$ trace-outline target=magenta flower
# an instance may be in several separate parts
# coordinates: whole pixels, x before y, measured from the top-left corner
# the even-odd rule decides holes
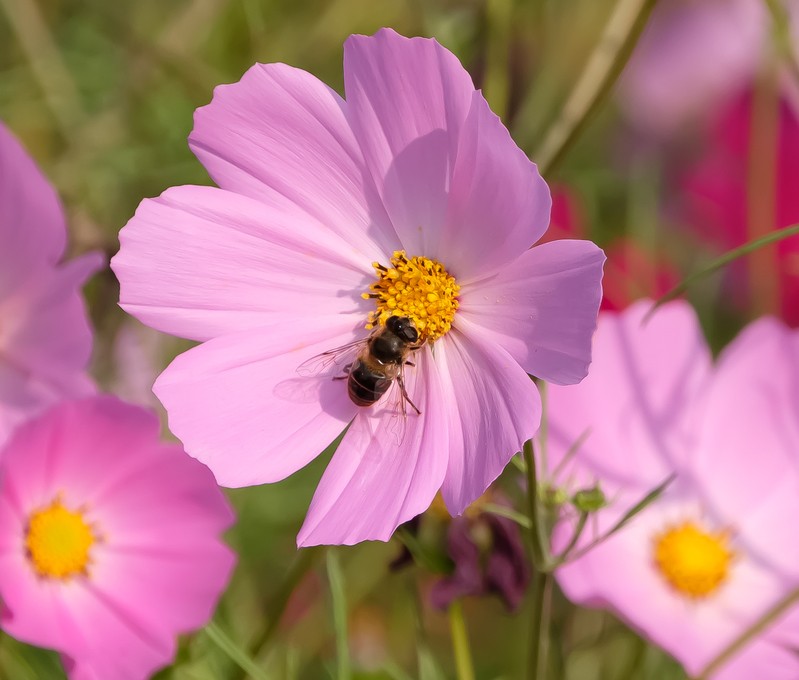
[[[534,166],[516,146],[456,58],[434,40],[402,37],[385,28],[372,37],[354,36],[345,43],[344,72],[347,101],[309,74],[282,64],[255,65],[237,84],[218,87],[211,104],[197,111],[190,145],[221,189],[189,186],[170,189],[157,199],[144,201],[121,235],[121,249],[112,264],[122,286],[121,305],[148,325],[205,343],[177,358],[153,388],[169,412],[170,426],[192,454],[209,465],[222,485],[238,486],[278,481],[305,465],[350,425],[321,481],[298,539],[300,545],[386,540],[398,525],[426,509],[440,488],[451,513],[459,513],[486,488],[540,423],[540,398],[527,372],[557,383],[577,383],[586,373],[599,302],[602,252],[588,241],[560,241],[529,249],[548,227],[550,192]],[[319,353],[364,338],[392,314],[413,320],[422,343],[404,372],[408,396],[421,414],[406,404],[407,418],[396,413],[402,405],[397,383],[374,407],[357,407],[348,396],[347,381],[299,376],[297,368]]]
[[[91,351],[92,337],[80,291],[82,284],[100,265],[99,254],[89,254],[66,263],[61,263],[66,243],[66,229],[62,207],[53,189],[14,137],[0,123],[0,320],[0,443],[6,439],[15,425],[62,398],[90,393],[95,389],[86,372]]]
[[[687,123],[699,119],[723,105],[755,76],[768,46],[771,24],[767,7],[761,0],[671,0],[656,7],[620,82],[619,99],[623,112],[640,128],[660,134],[671,134]],[[796,15],[799,5],[796,0],[788,0],[788,9]]]
[[[19,640],[60,651],[71,680],[143,679],[173,659],[178,634],[198,628],[210,618],[215,604],[228,579],[234,560],[230,550],[219,541],[219,534],[232,523],[233,515],[210,472],[176,446],[158,442],[159,421],[152,413],[110,397],[99,396],[60,404],[16,429],[0,458],[0,595],[3,605],[0,627]]]
[[[642,320],[651,303],[641,301],[619,315],[607,313],[600,315],[591,374],[578,386],[567,389],[552,385],[549,392],[551,438],[548,446],[556,462],[582,437],[578,451],[562,474],[599,481],[611,501],[581,545],[608,531],[630,507],[675,471],[678,476],[663,494],[615,535],[557,571],[558,580],[568,598],[585,605],[609,608],[649,639],[677,657],[691,677],[699,674],[710,661],[790,591],[791,579],[777,572],[765,557],[776,557],[779,534],[782,561],[796,563],[795,542],[785,528],[786,514],[761,515],[774,491],[762,469],[774,472],[768,479],[775,485],[778,468],[791,481],[793,506],[784,501],[779,513],[797,513],[799,502],[795,432],[799,432],[799,419],[787,396],[780,417],[765,417],[778,401],[773,393],[780,381],[799,389],[795,352],[791,362],[785,354],[777,354],[772,367],[754,366],[774,348],[749,339],[757,326],[740,337],[725,351],[715,372],[695,315],[688,303],[676,302],[663,307],[645,324]],[[756,531],[768,525],[771,551],[757,551]],[[556,530],[556,544],[563,546],[572,532],[565,522]],[[735,659],[721,678],[747,677],[734,672]],[[750,537],[746,529],[755,517],[763,518]],[[784,464],[789,453],[794,455],[792,467]],[[753,370],[741,370],[747,361]]]
[[[799,193],[795,190],[799,180],[799,101],[784,96],[775,102],[774,122],[773,155],[762,168],[763,173],[774,173],[774,183],[751,196],[752,149],[759,148],[753,135],[753,94],[747,91],[723,109],[713,120],[700,152],[694,161],[681,169],[676,178],[673,203],[679,218],[693,229],[700,239],[715,250],[722,252],[739,246],[776,228],[783,228],[799,223]],[[740,308],[776,314],[793,327],[799,327],[799,237],[794,236],[757,252],[733,265],[729,271],[727,301]],[[762,206],[767,206],[767,213],[762,215]]]

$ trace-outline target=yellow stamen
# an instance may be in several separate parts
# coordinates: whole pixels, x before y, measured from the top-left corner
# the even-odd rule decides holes
[[[704,530],[691,521],[687,521],[681,524],[667,529],[655,538],[654,549],[654,562],[660,573],[670,586],[679,593],[693,599],[705,598],[713,593],[726,581],[735,554],[728,546],[730,538],[728,531],[710,532]]]
[[[370,329],[379,324],[384,324],[389,316],[406,316],[413,319],[422,341],[432,342],[441,337],[450,330],[455,313],[459,305],[457,297],[460,287],[440,262],[419,256],[408,259],[404,251],[395,251],[390,261],[390,269],[377,262],[373,263],[378,281],[370,285],[370,292],[361,294],[364,299],[376,299],[377,309],[370,316],[366,327]]]
[[[64,507],[58,498],[47,507],[32,513],[29,518],[25,544],[28,556],[39,576],[64,579],[80,574],[86,574],[89,561],[89,551],[95,540],[94,534],[80,511],[71,511]]]

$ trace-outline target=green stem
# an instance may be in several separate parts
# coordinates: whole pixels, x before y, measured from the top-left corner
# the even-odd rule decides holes
[[[772,624],[796,604],[799,600],[799,589],[795,589],[770,609],[754,624],[747,629],[708,664],[698,676],[696,680],[708,680],[733,657],[768,628]]]
[[[544,680],[546,676],[546,663],[549,629],[551,586],[552,576],[548,573],[536,570],[534,574],[532,586],[533,606],[529,647],[528,670],[528,680]]]
[[[506,116],[509,97],[509,75],[510,39],[513,11],[513,0],[488,0],[486,4],[486,16],[488,33],[486,51],[486,70],[483,89],[486,98],[492,110],[503,120]]]
[[[657,0],[619,0],[616,5],[601,37],[566,101],[560,114],[545,136],[542,144],[533,157],[544,177],[550,175],[573,144],[592,117],[608,97],[632,52]]]
[[[473,668],[467,631],[463,614],[462,606],[460,600],[455,600],[450,606],[448,611],[453,650],[456,666],[457,676],[457,680],[474,680],[475,677]]]
[[[349,680],[351,676],[351,667],[349,654],[347,620],[347,608],[343,576],[339,562],[337,553],[335,549],[328,549],[327,554],[327,568],[332,604],[337,656],[337,680]]]
[[[533,566],[536,570],[549,561],[549,550],[546,540],[546,532],[543,527],[543,521],[538,494],[537,471],[532,440],[528,440],[523,446],[523,455],[525,463],[527,482],[527,488],[528,514],[530,522],[532,554]]]
[[[214,643],[221,650],[234,662],[239,666],[242,671],[254,680],[269,680],[269,677],[246,652],[242,649],[215,623],[211,622],[205,627],[204,632]]]
[[[322,553],[320,548],[304,548],[299,551],[294,561],[289,568],[283,582],[278,590],[274,600],[266,613],[267,625],[260,637],[256,639],[250,647],[250,653],[253,657],[257,657],[263,649],[269,644],[277,629],[284,612],[295,589],[318,560]]]
[[[799,234],[799,225],[794,225],[783,229],[776,230],[760,238],[750,241],[739,247],[728,251],[719,257],[713,260],[701,270],[690,275],[665,294],[659,298],[644,318],[645,323],[658,307],[684,293],[692,284],[737,259],[747,255],[757,249],[792,236]]]
[[[799,60],[795,51],[792,38],[790,16],[785,6],[778,0],[764,0],[772,19],[774,39],[781,56],[789,72],[796,83],[799,83]]]

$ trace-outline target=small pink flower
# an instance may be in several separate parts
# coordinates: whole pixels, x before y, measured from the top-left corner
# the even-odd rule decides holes
[[[350,425],[321,481],[298,539],[300,545],[386,540],[397,526],[426,509],[440,488],[450,512],[457,514],[482,493],[539,425],[540,399],[528,372],[556,383],[576,383],[586,374],[601,291],[602,252],[588,241],[560,241],[529,249],[547,230],[550,192],[534,166],[516,146],[454,55],[433,40],[404,38],[385,28],[372,37],[352,36],[344,46],[345,100],[310,74],[282,64],[256,65],[236,84],[217,87],[212,104],[197,110],[189,144],[221,188],[188,186],[170,189],[157,199],[144,201],[121,235],[121,250],[112,263],[122,287],[121,306],[150,326],[205,343],[177,358],[153,388],[169,412],[170,425],[191,454],[209,465],[222,485],[238,486],[278,481],[305,465]],[[314,355],[368,336],[367,321],[382,324],[391,313],[411,317],[425,341],[405,371],[408,395],[422,414],[397,415],[397,386],[374,407],[357,407],[347,395],[347,380],[301,378],[296,370]]]
[[[62,207],[53,189],[14,137],[0,123],[0,443],[6,439],[15,425],[62,398],[90,393],[95,389],[86,372],[91,351],[92,337],[80,291],[83,282],[99,267],[101,260],[98,254],[92,253],[62,264],[66,241],[66,229]]]
[[[749,330],[726,349],[715,372],[695,314],[687,303],[675,302],[663,307],[647,322],[642,321],[651,303],[641,301],[621,314],[601,313],[595,340],[592,373],[578,386],[549,388],[550,452],[556,464],[575,442],[581,442],[571,462],[565,463],[562,475],[599,481],[611,504],[598,514],[582,545],[605,533],[639,500],[675,472],[677,477],[662,495],[619,532],[557,571],[558,581],[569,598],[584,605],[610,608],[640,633],[678,658],[692,677],[791,590],[791,579],[774,568],[779,559],[796,574],[796,543],[784,523],[799,511],[799,461],[795,446],[799,423],[793,400],[774,392],[781,383],[799,389],[796,358],[778,352],[771,366],[754,368],[760,358],[774,355],[774,347],[751,337],[758,327]],[[762,512],[774,494],[779,469],[785,477],[786,494],[766,518]],[[563,547],[572,531],[565,521],[556,531],[555,544]],[[733,661],[722,677],[735,678]],[[767,539],[757,533],[768,526]],[[768,408],[780,415],[767,417]]]
[[[177,635],[197,628],[207,622],[235,562],[229,549],[220,542],[219,534],[232,523],[232,513],[209,471],[174,445],[162,444],[158,438],[159,424],[155,414],[108,397],[99,396],[63,403],[18,427],[3,451],[0,466],[0,592],[3,605],[0,627],[22,641],[60,651],[71,680],[133,680],[147,677],[174,657]]]

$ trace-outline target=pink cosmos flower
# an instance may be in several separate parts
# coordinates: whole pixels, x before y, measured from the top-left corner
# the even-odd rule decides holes
[[[61,263],[65,248],[66,232],[63,210],[53,189],[14,137],[0,123],[0,442],[6,439],[15,425],[62,398],[90,393],[94,388],[86,372],[92,344],[91,333],[80,291],[83,282],[101,265],[99,254],[88,254],[67,263]]]
[[[232,523],[232,513],[209,471],[177,447],[158,442],[159,423],[154,414],[111,397],[98,396],[60,404],[18,427],[3,450],[0,465],[0,593],[3,605],[0,627],[20,640],[61,652],[70,680],[142,680],[174,657],[177,635],[203,625],[210,617],[217,600],[228,579],[234,560],[230,550],[219,541],[219,534]]]
[[[536,168],[516,146],[454,55],[433,40],[402,37],[385,28],[372,37],[352,36],[343,48],[346,101],[311,75],[283,64],[256,65],[236,84],[218,87],[211,104],[198,110],[189,143],[220,188],[183,186],[143,203],[121,234],[121,248],[112,265],[122,285],[121,305],[134,316],[158,329],[204,342],[175,360],[153,387],[169,412],[170,426],[191,454],[209,465],[222,485],[238,486],[278,481],[307,464],[347,427],[345,435],[320,482],[298,540],[300,545],[386,540],[398,525],[426,509],[440,488],[450,512],[457,514],[482,493],[539,425],[541,401],[528,373],[559,383],[577,383],[586,373],[601,291],[602,251],[587,241],[560,241],[529,249],[547,230],[550,194]],[[421,412],[400,416],[398,386],[372,407],[357,407],[347,395],[347,381],[298,375],[298,368],[317,354],[364,338],[392,314],[413,320],[423,343],[404,372],[408,396]]]
[[[798,431],[799,420],[788,399],[776,418],[766,416],[778,401],[773,393],[779,383],[792,381],[797,390],[796,358],[778,354],[771,369],[753,365],[773,348],[750,339],[753,328],[726,350],[715,373],[694,312],[686,302],[675,302],[663,307],[647,322],[642,321],[651,303],[643,301],[621,314],[601,313],[595,340],[592,373],[578,386],[567,388],[552,386],[549,391],[550,451],[555,461],[563,461],[568,449],[579,441],[577,454],[564,464],[563,475],[599,481],[610,500],[581,545],[607,532],[632,506],[676,471],[677,477],[664,493],[619,532],[557,571],[558,581],[569,598],[581,604],[609,608],[642,634],[674,655],[694,677],[720,652],[790,591],[792,583],[758,552],[747,528],[756,516],[762,519],[757,529],[768,525],[774,557],[777,535],[792,547],[779,555],[785,563],[796,559],[793,541],[785,531],[785,513],[762,518],[763,497],[771,497],[778,469],[792,479],[793,507],[784,502],[779,512],[798,512],[796,439],[785,439]],[[565,521],[556,531],[556,544],[563,547],[572,531]],[[720,678],[744,678],[733,660]],[[743,356],[753,366],[751,371],[741,370]],[[790,453],[795,460],[791,469],[784,462]],[[762,456],[772,476],[762,473]],[[773,656],[768,647],[755,653]],[[775,378],[780,370],[792,378]]]

